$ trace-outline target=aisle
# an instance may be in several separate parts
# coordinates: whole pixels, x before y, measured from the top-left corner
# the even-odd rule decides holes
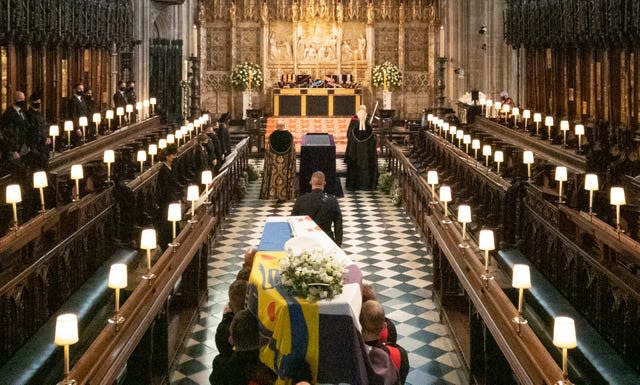
[[[361,267],[366,282],[372,283],[380,301],[384,306],[388,317],[396,323],[398,334],[398,343],[408,350],[411,369],[407,381],[409,385],[448,384],[464,384],[468,382],[460,366],[459,359],[447,334],[447,330],[439,321],[439,317],[431,298],[431,259],[412,223],[403,210],[392,205],[389,197],[377,192],[364,192],[350,193],[345,190],[345,197],[339,200],[344,216],[344,236],[343,249]],[[266,216],[289,215],[293,202],[277,204],[273,201],[262,201],[258,199],[260,180],[249,184],[247,195],[238,206],[233,208],[216,243],[209,265],[209,301],[202,309],[199,322],[192,329],[171,379],[171,385],[207,385],[212,360],[216,354],[214,335],[227,299],[227,289],[241,266],[244,249],[249,246],[257,246]]]

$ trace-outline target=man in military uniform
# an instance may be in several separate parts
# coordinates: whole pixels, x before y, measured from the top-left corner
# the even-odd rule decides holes
[[[312,175],[310,183],[312,188],[312,191],[301,196],[296,199],[291,215],[309,215],[331,239],[339,246],[341,246],[343,235],[342,216],[339,204],[335,196],[324,192],[325,182],[325,177],[324,173],[320,171],[316,171]]]

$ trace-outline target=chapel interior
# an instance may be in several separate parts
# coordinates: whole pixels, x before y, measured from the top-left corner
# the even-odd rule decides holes
[[[309,190],[310,173],[322,169],[327,176],[325,191],[339,197],[345,234],[340,249],[373,289],[409,358],[408,385],[448,384],[640,384],[640,97],[640,1],[629,0],[0,0],[0,384],[209,384],[213,358],[219,354],[214,335],[228,301],[227,290],[242,268],[245,249],[265,245],[269,220],[290,216],[296,197]],[[305,333],[306,354],[315,383],[376,383],[362,373],[370,358],[360,350],[358,314],[346,314],[348,338],[323,341],[322,301],[311,303],[321,314]],[[276,384],[292,384],[284,361],[300,350],[269,325],[286,314],[288,333],[295,334],[294,305],[283,302],[283,309],[255,314],[270,339],[259,357],[279,376]],[[183,186],[174,215],[160,185],[170,148],[176,149],[169,166]],[[257,301],[273,280],[255,265],[248,282]],[[284,157],[269,140],[285,129],[293,140]],[[203,158],[212,141],[221,141],[217,158]],[[264,186],[284,182],[288,189],[279,196]],[[114,264],[124,264],[124,281],[114,279]],[[347,365],[322,349],[354,357]],[[20,131],[27,120],[33,133]]]

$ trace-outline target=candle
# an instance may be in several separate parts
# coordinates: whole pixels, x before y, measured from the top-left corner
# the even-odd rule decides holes
[[[445,53],[444,44],[445,44],[444,37],[444,28],[442,25],[440,28],[439,39],[439,43],[440,57],[445,57]]]
[[[387,91],[387,75],[388,74],[384,73],[383,80],[383,85],[384,91]]]
[[[188,61],[186,60],[185,59],[183,63],[182,74],[182,79],[183,81],[187,81],[188,73]]]
[[[197,56],[198,36],[198,30],[196,25],[193,25],[193,33],[192,52],[192,56],[195,57]]]
[[[357,62],[358,50],[355,50],[354,53],[354,64],[353,77],[352,81],[354,82],[356,81],[357,73]]]
[[[252,76],[253,74],[251,70],[250,69],[248,76],[248,90],[251,90],[252,86]]]

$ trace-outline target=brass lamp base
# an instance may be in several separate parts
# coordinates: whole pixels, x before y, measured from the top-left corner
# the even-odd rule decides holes
[[[438,201],[435,201],[433,200],[428,203],[431,205],[437,205],[438,203]]]
[[[564,380],[560,380],[556,382],[555,381],[555,385],[572,385],[574,384],[567,379],[562,379]]]
[[[484,283],[485,288],[488,288],[489,281],[493,280],[494,278],[494,276],[489,274],[490,273],[486,272],[481,275],[481,279],[485,282]]]
[[[464,241],[458,244],[459,249],[460,248],[469,248],[469,244],[465,241]]]
[[[125,318],[119,314],[114,314],[114,316],[108,319],[108,322],[111,324],[117,325],[123,323],[125,320]]]
[[[528,322],[529,321],[522,316],[520,315],[512,318],[512,322],[516,324],[516,330],[517,334],[520,334],[521,325],[524,325],[528,323]]]
[[[73,385],[77,384],[76,380],[72,379],[65,379],[57,383],[57,385]]]
[[[194,218],[190,219],[186,222],[193,224],[198,222],[198,220]]]
[[[180,246],[180,243],[178,242],[172,242],[167,245],[170,247],[176,248]]]
[[[156,275],[154,273],[148,272],[148,273],[142,276],[142,278],[149,281],[150,284],[152,280],[156,278]]]
[[[446,218],[445,218],[440,222],[443,224],[447,225],[452,223],[452,221],[450,219]]]

